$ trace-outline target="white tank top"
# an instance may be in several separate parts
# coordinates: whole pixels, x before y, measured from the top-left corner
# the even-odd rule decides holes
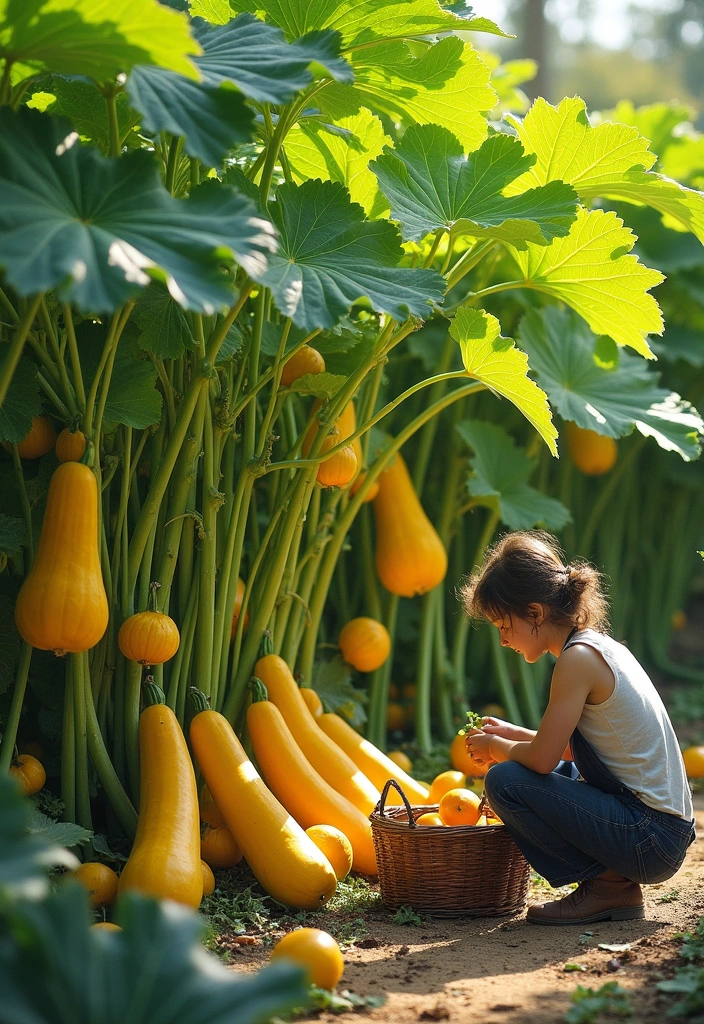
[[[592,647],[600,653],[613,672],[615,682],[614,691],[608,699],[599,704],[585,704],[577,727],[586,740],[590,742],[611,772],[647,806],[690,820],[694,817],[691,794],[679,745],[672,725],[661,698],[650,678],[635,657],[625,646],[608,636],[591,629],[585,629],[574,634],[564,649],[580,643]]]

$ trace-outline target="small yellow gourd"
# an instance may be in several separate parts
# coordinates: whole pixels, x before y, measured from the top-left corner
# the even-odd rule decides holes
[[[118,634],[118,646],[125,657],[142,665],[156,665],[164,663],[174,656],[178,650],[180,642],[180,635],[176,623],[168,615],[155,611],[143,611],[128,617],[122,625]]]
[[[616,441],[612,438],[594,431],[582,428],[572,421],[567,421],[566,426],[566,435],[570,456],[574,464],[583,474],[594,476],[602,475],[610,471],[617,460],[618,452]]]
[[[57,459],[62,463],[69,461],[80,461],[84,454],[87,441],[85,435],[79,430],[71,432],[69,428],[64,428],[59,434],[56,439],[55,448]]]
[[[391,649],[391,640],[386,627],[379,621],[370,617],[360,616],[347,622],[340,633],[338,641],[344,660],[361,672],[373,672],[386,661]]]
[[[297,379],[306,374],[318,374],[324,372],[326,367],[324,359],[320,352],[311,346],[305,345],[286,361],[283,367],[281,378],[281,386],[290,387]]]

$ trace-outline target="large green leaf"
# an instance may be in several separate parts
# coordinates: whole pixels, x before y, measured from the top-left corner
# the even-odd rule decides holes
[[[280,250],[270,261],[270,268],[261,280],[271,288],[277,308],[298,326],[308,330],[333,326],[359,298],[367,297],[376,311],[388,313],[400,322],[411,316],[426,318],[430,312],[430,303],[442,301],[444,281],[435,271],[398,267],[402,252],[397,230],[386,221],[366,222],[362,207],[350,201],[348,191],[339,183],[314,179],[301,185],[285,184],[279,187],[276,202],[269,205],[270,213],[280,233]]]
[[[675,134],[675,129],[684,122],[691,122],[694,113],[689,107],[676,103],[658,102],[638,107],[630,100],[621,100],[610,110],[600,111],[598,124],[605,121],[633,126],[649,141],[653,153],[657,154],[658,160],[662,161],[664,155],[669,147],[678,143],[681,133]]]
[[[416,38],[456,30],[486,32],[499,35],[505,34],[489,19],[474,16],[470,7],[461,14],[446,9],[434,0],[230,0],[232,10],[264,14],[266,20],[283,28],[289,39],[294,39],[314,29],[335,29],[342,34],[344,48],[350,50],[367,45],[376,40]],[[222,16],[222,6],[215,0],[195,0],[192,9],[194,13],[212,9],[212,14],[219,20]]]
[[[557,182],[531,189],[518,196],[507,198],[502,194],[505,187],[535,161],[534,155],[526,155],[518,139],[505,134],[496,134],[485,140],[477,151],[465,156],[460,142],[447,129],[434,125],[410,126],[396,149],[387,147],[371,166],[378,179],[381,190],[390,202],[392,217],[401,223],[404,240],[420,240],[430,232],[442,228],[449,230],[458,224],[466,233],[509,241],[519,247],[528,240],[541,244],[567,234],[576,217],[576,193],[571,186]]]
[[[228,151],[236,144],[248,141],[252,136],[254,113],[246,104],[243,96],[234,90],[203,85],[162,68],[140,65],[133,69],[128,79],[126,87],[132,106],[142,113],[142,129],[155,135],[164,130],[184,138],[183,148],[187,154],[203,161],[207,166],[220,167]]]
[[[37,366],[26,358],[22,358],[19,363],[12,379],[12,385],[0,409],[0,441],[19,443],[31,430],[32,418],[40,414],[42,409],[41,397],[37,380]],[[4,360],[5,354],[0,345],[0,354]]]
[[[0,893],[4,890],[19,894],[38,895],[47,890],[46,868],[54,865],[77,866],[78,860],[65,849],[49,846],[40,838],[29,833],[28,826],[32,808],[28,800],[22,795],[15,779],[3,774],[0,777]],[[0,944],[0,959],[7,946]],[[0,985],[4,997],[6,992],[4,980]],[[7,1005],[3,1002],[3,1013],[7,1013]],[[8,1018],[16,1021],[22,1018]]]
[[[579,313],[596,333],[608,335],[620,345],[629,345],[647,358],[654,357],[645,338],[650,333],[661,334],[663,329],[662,315],[655,299],[647,293],[649,289],[662,282],[663,275],[642,265],[635,256],[629,254],[637,239],[614,213],[580,208],[576,221],[567,237],[554,240],[549,246],[538,246],[529,242],[524,251],[507,245],[519,267],[526,287],[532,288],[565,302]]]
[[[104,158],[96,149],[73,144],[76,137],[67,121],[22,108],[17,114],[4,107],[0,112],[0,262],[5,266],[7,280],[22,296],[54,288],[63,300],[74,302],[81,310],[102,311],[114,309],[150,282],[153,276],[164,279],[171,294],[182,306],[209,313],[232,303],[231,287],[221,264],[236,259],[250,275],[260,277],[266,266],[266,253],[275,247],[272,226],[257,215],[253,204],[233,189],[215,182],[204,184],[186,200],[175,200],[163,187],[154,158],[143,150],[114,159]]]
[[[155,388],[157,370],[151,362],[144,360],[136,360],[126,355],[119,354],[115,361],[106,402],[104,416],[106,421],[117,424],[123,424],[140,430],[160,420],[162,407],[162,396]]]
[[[472,474],[467,484],[470,495],[479,503],[497,510],[503,523],[511,529],[530,529],[539,525],[551,530],[558,530],[571,520],[570,512],[561,502],[542,493],[527,483],[536,466],[536,460],[528,457],[501,426],[481,420],[466,420],[456,425],[461,438],[475,451],[470,460]]]
[[[332,31],[314,31],[289,44],[280,29],[259,20],[246,12],[224,26],[212,26],[202,22],[196,24],[195,34],[204,51],[197,63],[206,84],[216,86],[226,83],[234,83],[247,96],[257,101],[284,104],[289,102],[298,91],[311,83],[314,78],[308,67],[315,62],[326,68],[332,78],[342,82],[351,82],[355,78],[349,63],[339,55],[340,35]]]
[[[600,366],[594,358],[595,337],[583,320],[574,314],[556,307],[550,307],[542,311],[532,310],[522,318],[519,330],[519,342],[527,353],[532,371],[563,419],[575,421],[579,426],[616,438],[630,434],[635,427],[644,435],[654,437],[662,448],[678,452],[686,460],[697,458],[700,450],[698,434],[704,433],[704,423],[695,409],[678,395],[658,386],[659,375],[639,358],[620,351],[617,367],[609,370]]]
[[[354,87],[332,83],[318,93],[316,99],[322,110],[334,119],[356,113],[362,106],[404,125],[434,123],[450,129],[468,151],[476,149],[488,135],[488,124],[484,114],[496,105],[496,94],[490,84],[491,69],[470,45],[453,35],[430,46],[421,56],[414,56],[407,45],[399,40],[378,43],[354,52],[351,57],[355,75]]]
[[[0,0],[0,55],[21,66],[20,77],[43,70],[72,75],[85,75],[100,80],[107,80],[139,63],[157,64],[196,79],[198,73],[190,58],[200,51],[191,36],[187,17],[166,7],[154,0]]]
[[[3,994],[3,1017],[7,1022],[42,1024],[166,1024],[258,1024],[296,1005],[308,1004],[302,969],[289,962],[278,963],[253,974],[241,974],[225,967],[201,946],[204,921],[191,911],[170,901],[158,902],[130,892],[120,898],[116,917],[123,931],[107,933],[89,928],[92,919],[85,888],[72,882],[44,902],[25,902],[14,907],[10,916],[11,940],[0,943],[0,984]]]
[[[584,101],[576,97],[563,100],[556,108],[540,97],[522,122],[508,114],[507,119],[513,123],[526,150],[537,154],[537,163],[511,187],[514,191],[558,179],[571,182],[585,202],[599,197],[618,198],[649,205],[704,241],[704,194],[687,188],[672,180],[649,170],[657,158],[649,149],[649,140],[631,126],[606,122],[592,128],[587,116]]]
[[[348,188],[352,200],[360,204],[369,216],[380,215],[389,205],[380,193],[376,178],[369,167],[369,162],[380,154],[385,144],[392,141],[385,133],[380,120],[364,107],[358,113],[337,119],[334,127],[339,130],[332,132],[329,126],[312,117],[302,119],[286,136],[285,151],[294,179],[299,183],[313,177],[340,182]]]
[[[462,307],[448,329],[450,333],[459,343],[464,365],[468,375],[481,381],[496,394],[511,401],[536,429],[547,445],[553,455],[557,455],[556,439],[557,435],[545,392],[526,374],[529,368],[527,356],[516,348],[511,338],[501,337],[499,321],[492,315],[484,311]]]
[[[140,348],[162,359],[178,358],[188,349],[193,348],[193,340],[189,324],[183,311],[165,290],[153,283],[136,304],[132,314],[132,320],[138,327],[140,331],[138,342]]]

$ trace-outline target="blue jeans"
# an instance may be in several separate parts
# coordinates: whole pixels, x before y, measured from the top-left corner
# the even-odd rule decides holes
[[[556,770],[548,774],[540,774],[515,762],[504,762],[492,766],[485,779],[485,789],[490,803],[531,865],[554,887],[595,877],[609,868],[638,883],[658,883],[670,878],[681,866],[688,847],[695,838],[694,822],[648,807],[616,779],[583,737],[576,733],[572,740],[573,762],[560,762]]]

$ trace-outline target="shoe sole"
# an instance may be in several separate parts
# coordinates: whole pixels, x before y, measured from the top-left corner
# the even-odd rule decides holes
[[[526,916],[527,922],[532,924],[556,926],[573,925],[582,925],[606,920],[619,921],[641,920],[645,919],[644,905],[638,907],[620,908],[578,919],[565,920]]]

